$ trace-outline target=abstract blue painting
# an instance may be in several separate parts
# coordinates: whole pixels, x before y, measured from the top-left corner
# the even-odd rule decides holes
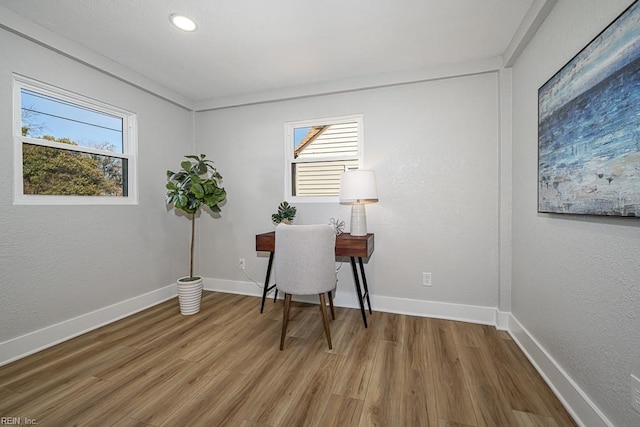
[[[538,90],[538,212],[635,217],[640,217],[640,0],[633,4]]]

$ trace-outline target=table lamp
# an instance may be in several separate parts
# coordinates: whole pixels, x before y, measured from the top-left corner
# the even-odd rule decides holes
[[[341,204],[352,204],[351,216],[350,233],[353,236],[365,236],[367,233],[365,208],[364,204],[378,202],[378,196],[375,175],[374,171],[368,170],[352,170],[341,173],[340,195],[339,198]]]

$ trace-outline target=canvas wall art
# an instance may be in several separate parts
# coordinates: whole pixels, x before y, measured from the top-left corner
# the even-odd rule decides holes
[[[538,90],[538,212],[635,217],[640,217],[640,1],[636,1]]]

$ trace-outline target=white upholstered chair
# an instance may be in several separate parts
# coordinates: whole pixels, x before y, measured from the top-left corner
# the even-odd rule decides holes
[[[294,225],[280,224],[276,228],[275,253],[276,288],[285,294],[280,350],[284,347],[292,295],[319,295],[321,309],[328,346],[332,348],[331,337],[324,293],[328,293],[332,317],[335,318],[333,303],[332,292],[336,287],[335,252],[335,231],[331,225]]]

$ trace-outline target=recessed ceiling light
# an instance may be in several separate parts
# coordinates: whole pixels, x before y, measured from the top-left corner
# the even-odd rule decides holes
[[[195,22],[191,19],[183,15],[179,14],[172,14],[169,18],[171,23],[178,28],[184,31],[192,32],[196,30],[197,26]]]

